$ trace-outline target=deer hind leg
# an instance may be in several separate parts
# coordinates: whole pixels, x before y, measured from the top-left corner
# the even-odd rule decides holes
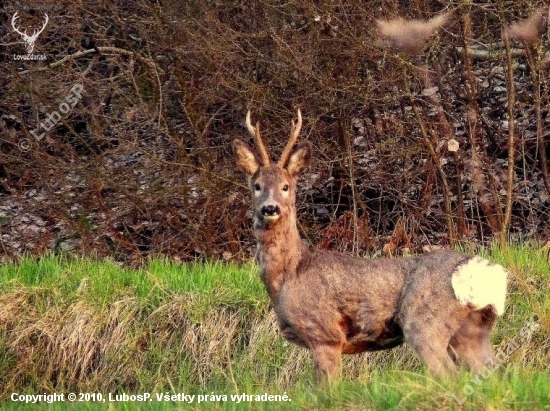
[[[488,307],[481,310],[472,311],[466,316],[457,332],[453,335],[450,341],[450,345],[454,350],[458,356],[458,360],[462,362],[472,371],[479,371],[484,367],[486,362],[493,354],[490,342],[490,333],[496,319],[496,314],[492,307]]]
[[[432,293],[420,299],[416,292],[405,294],[397,320],[403,331],[405,342],[414,349],[432,374],[440,376],[455,372],[457,368],[448,350],[449,343],[452,335],[456,332],[459,327],[453,316],[453,307],[433,303]]]
[[[398,322],[401,326],[403,331],[405,342],[413,348],[418,354],[420,358],[432,373],[440,376],[451,373],[456,371],[456,366],[448,351],[448,348],[451,337],[458,329],[458,325],[453,322],[449,315],[448,309],[440,307],[435,308],[425,301],[414,298],[405,298],[398,317]]]
[[[341,362],[342,344],[322,344],[311,347],[311,350],[315,367],[317,381],[320,383],[330,383],[336,381],[339,377]]]
[[[434,324],[420,324],[413,321],[405,326],[404,333],[406,342],[417,352],[421,359],[432,373],[439,376],[447,375],[456,371],[456,367],[447,349],[451,335],[448,328],[434,326]]]

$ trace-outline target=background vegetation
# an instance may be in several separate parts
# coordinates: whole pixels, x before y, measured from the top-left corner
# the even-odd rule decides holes
[[[284,146],[296,108],[301,107],[305,121],[301,137],[315,143],[314,162],[300,184],[299,212],[302,233],[312,244],[354,252],[386,250],[393,253],[429,245],[488,242],[495,237],[548,240],[548,183],[545,159],[548,133],[547,14],[536,1],[445,2],[351,1],[132,1],[71,2],[67,1],[4,3],[0,6],[2,66],[0,112],[0,255],[6,261],[27,251],[36,254],[59,250],[113,257],[117,261],[136,263],[149,254],[187,261],[198,257],[249,258],[254,247],[244,177],[235,172],[229,145],[235,137],[249,139],[244,126],[245,111],[251,107],[274,156]],[[451,10],[447,23],[431,37],[422,53],[399,53],[380,38],[375,21],[396,18],[428,19]],[[11,28],[11,18],[18,9],[22,27],[39,27],[47,11],[51,20],[37,41],[34,53],[45,54],[48,61],[14,61],[13,54],[24,54],[24,42]],[[74,84],[83,84],[82,100],[39,142],[31,135],[65,99]],[[524,43],[521,36],[512,36],[508,63],[501,30],[539,11],[540,18],[534,23],[536,37]],[[460,147],[457,152],[447,149],[453,139]]]

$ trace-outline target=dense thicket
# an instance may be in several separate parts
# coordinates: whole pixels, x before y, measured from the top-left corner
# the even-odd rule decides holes
[[[56,1],[6,5],[0,11],[2,26],[0,99],[0,252],[6,260],[27,251],[40,254],[48,250],[66,250],[110,256],[131,263],[153,253],[184,260],[200,257],[229,258],[250,256],[253,245],[249,200],[243,176],[235,172],[229,143],[236,137],[248,139],[243,120],[250,107],[274,156],[278,155],[290,132],[290,121],[299,106],[304,116],[302,137],[315,143],[314,162],[300,182],[299,213],[302,233],[312,244],[349,251],[384,250],[391,252],[427,245],[487,241],[499,237],[547,239],[549,183],[546,170],[548,93],[546,11],[540,13],[535,39],[512,36],[508,56],[501,32],[512,23],[532,15],[543,2],[527,1],[468,2],[328,1],[137,1],[83,2]],[[376,19],[429,19],[445,11],[453,11],[446,25],[432,35],[420,54],[396,53],[377,32]],[[16,10],[22,27],[40,27],[46,11],[51,21],[37,39],[34,53],[46,55],[47,61],[22,61],[13,56],[26,53],[21,37],[10,28]],[[80,83],[81,95],[71,112],[63,115],[61,106]],[[56,124],[37,141],[41,125],[58,118]],[[508,67],[513,68],[513,82],[507,80]],[[511,143],[517,154],[509,161]]]

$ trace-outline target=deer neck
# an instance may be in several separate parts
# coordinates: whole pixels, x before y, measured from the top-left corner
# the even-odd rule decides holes
[[[272,226],[266,227],[256,227],[256,234],[258,241],[257,258],[260,265],[260,274],[269,295],[272,300],[276,300],[280,290],[284,283],[289,280],[296,277],[299,265],[308,253],[307,249],[302,243],[297,227],[295,213],[289,217],[288,221],[282,221]]]

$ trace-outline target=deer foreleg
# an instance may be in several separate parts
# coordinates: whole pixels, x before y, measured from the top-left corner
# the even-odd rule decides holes
[[[312,347],[311,350],[315,366],[316,376],[319,383],[331,383],[337,380],[340,376],[340,372],[342,348],[342,344],[323,344]]]

